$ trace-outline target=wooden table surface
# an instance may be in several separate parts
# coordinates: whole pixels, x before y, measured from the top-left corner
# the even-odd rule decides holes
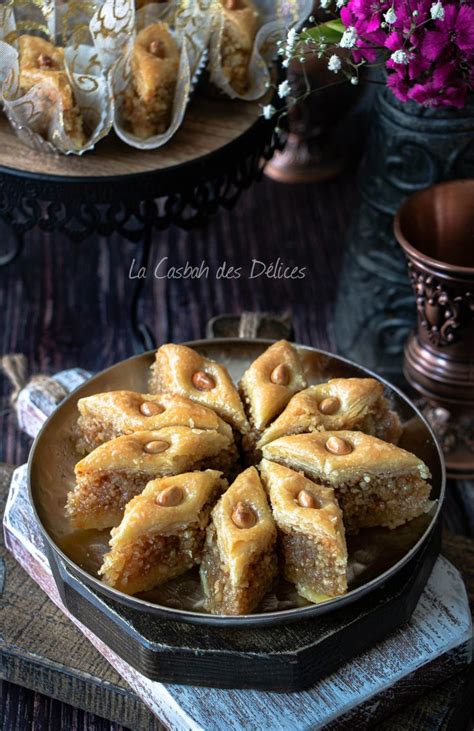
[[[189,340],[205,336],[205,322],[216,314],[246,310],[268,310],[292,313],[296,341],[328,349],[335,347],[330,325],[343,249],[344,231],[357,200],[353,175],[349,173],[331,182],[316,185],[286,186],[266,180],[245,193],[233,212],[222,212],[203,230],[186,232],[173,228],[154,237],[153,264],[164,261],[162,268],[170,272],[169,278],[158,280],[149,274],[142,315],[159,342]],[[33,232],[27,235],[23,257],[0,271],[1,353],[24,352],[34,373],[51,372],[76,365],[95,371],[133,354],[129,310],[134,284],[129,278],[136,247],[112,236],[109,240],[93,238],[76,245],[62,237]],[[50,699],[9,684],[4,684],[4,729],[105,730],[119,727]],[[26,459],[31,440],[19,433],[8,399],[10,387],[0,376],[0,461],[18,464]],[[474,511],[469,512],[471,498],[467,484],[448,493],[448,526],[458,532],[474,536]],[[269,275],[268,266],[279,261],[285,266],[305,268],[305,279],[278,279]],[[208,276],[186,279],[172,278],[172,267],[183,266],[187,260],[192,267],[209,266]],[[242,268],[240,278],[217,278],[217,268],[222,264]],[[252,260],[258,260],[266,265],[265,273],[251,280]],[[8,232],[0,226],[0,252],[8,247]]]

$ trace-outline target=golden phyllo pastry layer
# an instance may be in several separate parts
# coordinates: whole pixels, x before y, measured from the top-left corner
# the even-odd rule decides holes
[[[238,431],[245,432],[249,430],[249,426],[240,397],[225,367],[210,359],[204,357],[194,350],[184,345],[165,344],[157,350],[149,389],[153,392],[167,391],[185,396],[214,410],[223,419],[229,423]]]
[[[258,11],[252,0],[220,0],[224,19],[224,25],[220,51],[223,71],[231,87],[239,94],[243,95],[248,91],[249,83],[249,64],[259,23]]]
[[[78,422],[79,440],[77,446],[80,452],[87,453],[104,443],[119,436],[139,431],[153,430],[173,426],[186,426],[199,429],[213,429],[232,440],[232,428],[212,410],[182,396],[171,394],[143,394],[131,391],[111,391],[79,399],[78,406],[80,414]]]
[[[333,431],[344,430],[362,431],[390,442],[397,443],[402,431],[399,416],[389,408],[389,404],[385,398],[382,384],[371,378],[336,378],[324,383],[310,387],[293,396],[285,409],[280,415],[264,432],[257,445],[260,449],[266,444],[282,436],[320,430]]]
[[[307,386],[301,363],[297,350],[285,340],[281,340],[271,346],[251,364],[244,374],[240,382],[240,389],[245,401],[248,406],[250,423],[255,430],[259,431],[265,428],[271,420],[278,416],[288,403],[293,395]]]
[[[428,511],[432,505],[429,499],[431,488],[427,480],[430,476],[427,466],[413,454],[394,445],[360,432],[350,431],[316,432],[282,437],[263,447],[263,457],[302,472],[308,477],[333,488],[343,512],[346,530],[353,531],[363,527],[382,526],[394,528]]]
[[[322,601],[328,598],[344,594],[347,590],[347,552],[342,514],[332,489],[318,485],[301,474],[281,465],[263,459],[260,466],[262,480],[269,495],[274,518],[278,528],[280,551],[285,579],[295,584],[299,594],[312,602]]]
[[[124,95],[123,116],[132,133],[141,138],[145,139],[154,135],[164,133],[170,124],[180,61],[180,52],[177,44],[170,32],[167,23],[158,22],[148,26],[139,32],[134,43],[131,56],[131,81]]]
[[[128,503],[121,524],[111,531],[110,551],[105,557],[100,573],[108,585],[129,594],[150,590],[156,586],[184,573],[200,560],[211,509],[227,485],[220,471],[209,470],[201,472],[190,472],[154,480],[148,483],[143,492]]]
[[[86,139],[84,132],[81,112],[75,101],[74,94],[64,64],[64,49],[56,46],[50,42],[36,36],[22,35],[18,40],[19,65],[20,75],[19,81],[21,93],[25,94],[38,84],[39,95],[42,117],[45,121],[43,128],[38,131],[43,137],[48,138],[50,124],[59,105],[61,105],[65,132],[71,139],[77,147],[84,146]]]
[[[228,471],[234,457],[234,447],[230,438],[213,430],[201,430],[178,426],[151,431],[137,432],[107,442],[93,451],[76,465],[76,486],[68,496],[66,512],[75,528],[93,528],[100,529],[118,525],[122,518],[125,506],[134,496],[139,494],[150,480],[162,476],[177,474],[195,469],[213,468]]]
[[[201,578],[206,598],[206,609],[215,614],[246,614],[252,612],[258,605],[272,585],[277,574],[276,539],[276,527],[257,471],[253,466],[242,472],[221,498],[212,512],[210,525],[207,532],[201,567]]]

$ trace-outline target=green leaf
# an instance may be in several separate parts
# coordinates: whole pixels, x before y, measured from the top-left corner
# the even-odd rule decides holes
[[[345,27],[340,19],[336,19],[318,25],[312,28],[306,30],[306,34],[317,42],[319,43],[332,44],[338,44],[345,30]]]

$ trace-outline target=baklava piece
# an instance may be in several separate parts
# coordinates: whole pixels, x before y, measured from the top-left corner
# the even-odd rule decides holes
[[[317,603],[347,592],[347,552],[342,514],[332,489],[316,484],[297,472],[267,460],[262,460],[260,467],[262,480],[268,492],[274,517],[278,530],[280,555],[285,579],[294,584],[299,594],[313,603]]]
[[[211,514],[212,520],[208,528],[201,566],[201,578],[206,600],[206,609],[213,614],[238,615],[251,613],[258,605],[272,585],[277,575],[276,528],[258,473],[253,466],[242,472],[220,499]]]
[[[43,38],[29,35],[23,35],[18,38],[19,68],[19,81],[21,93],[25,94],[38,84],[39,99],[42,106],[41,111],[44,122],[43,128],[38,131],[43,137],[48,138],[50,125],[57,106],[61,106],[64,130],[78,148],[83,146],[86,140],[81,112],[75,101],[74,94],[64,65],[64,49],[56,46]]]
[[[260,432],[284,409],[293,395],[307,386],[301,363],[297,350],[284,339],[275,343],[253,362],[245,372],[239,384],[244,401],[248,408],[249,420],[254,432]]]
[[[75,528],[87,529],[91,528],[100,529],[119,525],[125,506],[132,498],[141,493],[148,482],[154,478],[200,469],[212,468],[226,471],[229,467],[229,461],[234,459],[233,445],[230,438],[213,430],[201,430],[177,426],[151,431],[137,432],[114,439],[97,448],[75,466],[76,486],[68,495],[66,513]]]
[[[185,396],[212,409],[223,419],[229,423],[239,432],[246,432],[250,429],[240,397],[225,367],[210,359],[204,357],[194,350],[184,345],[166,344],[158,349],[152,371],[150,386],[150,390],[154,393],[163,391],[175,393]]]
[[[372,378],[336,378],[328,382],[310,387],[292,397],[285,410],[281,414],[264,432],[257,445],[260,449],[266,444],[282,436],[320,430],[332,431],[343,430],[360,431],[396,444],[400,437],[402,429],[398,414],[389,408],[382,384]]]
[[[431,476],[427,467],[417,456],[394,445],[358,431],[340,431],[336,432],[316,432],[282,437],[264,446],[262,451],[265,458],[304,473],[308,477],[333,488],[343,513],[346,532],[356,532],[361,527],[384,526],[392,529],[430,510],[432,504],[429,499],[431,488],[427,480]]]
[[[121,524],[111,531],[110,552],[106,554],[100,573],[108,585],[130,595],[149,590],[187,571],[200,561],[211,510],[220,495],[227,488],[227,482],[221,478],[222,474],[214,469],[201,472],[190,472],[154,480],[148,483],[143,492],[128,503]]]
[[[148,26],[139,32],[134,43],[131,56],[131,81],[124,94],[123,115],[125,123],[133,134],[140,138],[145,139],[155,135],[164,133],[170,124],[180,61],[180,52],[177,44],[170,32],[167,23],[158,22]]]
[[[88,453],[107,441],[122,435],[130,434],[137,431],[149,431],[174,426],[185,426],[198,429],[213,429],[232,440],[232,428],[212,410],[182,396],[170,394],[143,394],[131,391],[112,391],[79,399],[78,408],[80,415],[77,423],[79,435],[77,450],[82,453]]]
[[[231,87],[239,94],[245,94],[249,86],[249,64],[259,23],[258,11],[251,0],[221,0],[223,19],[223,30],[220,51],[223,72]]]

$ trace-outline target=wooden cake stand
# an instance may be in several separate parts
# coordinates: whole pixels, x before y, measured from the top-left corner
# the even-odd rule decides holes
[[[171,141],[161,149],[148,151],[137,150],[126,145],[112,133],[98,144],[94,150],[81,157],[40,153],[29,148],[15,135],[5,117],[0,116],[0,217],[14,232],[9,249],[0,256],[0,267],[11,263],[22,251],[24,234],[36,226],[49,233],[63,233],[77,242],[92,234],[107,236],[115,233],[141,246],[136,258],[138,266],[146,266],[149,260],[153,231],[162,231],[172,224],[185,228],[202,225],[222,207],[231,208],[243,190],[261,177],[264,165],[274,152],[273,122],[264,120],[261,114],[261,105],[269,100],[250,102],[209,98],[197,95],[190,105],[183,124]],[[146,326],[138,320],[138,307],[144,281],[138,278],[132,302],[132,322],[136,351],[154,348],[154,339]]]

